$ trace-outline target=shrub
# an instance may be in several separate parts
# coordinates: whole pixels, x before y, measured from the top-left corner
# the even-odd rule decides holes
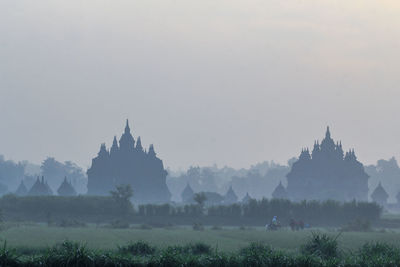
[[[335,237],[322,233],[312,232],[311,236],[306,243],[301,248],[302,253],[308,255],[312,255],[320,257],[326,259],[337,257],[339,253],[338,248],[338,244],[337,239],[341,233]]]
[[[272,251],[271,247],[258,242],[252,242],[249,246],[242,248],[239,253],[241,255],[258,254],[271,253]]]
[[[313,243],[312,248],[301,254],[275,250],[261,243],[253,243],[236,253],[230,253],[226,254],[217,252],[213,253],[210,246],[202,243],[189,244],[184,246],[171,246],[156,253],[156,249],[142,241],[119,247],[119,253],[90,250],[80,243],[65,241],[45,251],[40,250],[28,252],[31,255],[18,256],[16,252],[7,248],[6,243],[0,250],[0,266],[77,266],[165,266],[191,266],[195,267],[212,266],[228,267],[233,266],[284,266],[288,267],[307,266],[349,266],[399,266],[400,260],[400,249],[383,243],[367,243],[359,250],[353,253],[343,254],[338,257],[320,256],[325,253],[313,253],[317,251],[325,251],[322,247],[336,239],[323,234],[314,233],[308,243]]]
[[[370,243],[364,244],[362,248],[358,252],[360,259],[358,260],[360,266],[399,266],[400,260],[400,250],[388,244],[376,242],[378,243]]]
[[[150,264],[148,265],[151,266],[162,266],[169,267],[180,266],[184,266],[185,264],[186,257],[181,253],[177,250],[176,250],[172,247],[170,247],[165,250],[163,250],[159,256],[152,259]]]
[[[5,240],[3,245],[0,249],[0,266],[20,266],[20,264],[19,257],[14,249],[8,249],[6,241]]]
[[[210,254],[212,250],[211,246],[207,244],[200,242],[196,242],[198,243],[190,244],[189,244],[184,247],[188,252],[189,253],[195,255],[206,254]]]
[[[128,253],[134,255],[144,256],[148,255],[152,255],[155,253],[156,249],[156,248],[143,241],[136,241],[138,242],[132,243],[132,242],[125,246],[120,246],[118,247],[118,251],[122,253]]]
[[[128,222],[125,220],[115,220],[111,222],[109,226],[110,228],[119,229],[124,229],[129,228],[129,222]]]
[[[153,222],[149,222],[148,225],[155,228],[161,228],[172,227],[173,225],[172,223],[168,222],[159,222],[151,221]]]
[[[45,266],[94,266],[95,255],[93,251],[87,249],[86,245],[76,242],[72,242],[67,240],[62,243],[57,245],[52,248],[43,256],[39,260]]]
[[[152,226],[148,224],[141,224],[139,227],[140,229],[145,230],[151,230],[152,228]]]
[[[182,246],[179,245],[175,246],[171,246],[166,249],[166,251],[168,251],[171,253],[175,254],[194,255],[211,254],[212,248],[211,246],[201,242],[199,242],[192,244],[192,243]]]
[[[377,242],[375,243],[367,243],[363,245],[359,252],[360,256],[367,258],[378,256],[392,257],[394,255],[399,254],[400,250],[390,245],[383,243]]]
[[[251,243],[249,246],[242,249],[241,250],[239,254],[243,259],[243,265],[246,266],[278,266],[276,265],[277,263],[275,258],[274,263],[275,264],[267,264],[271,261],[273,252],[271,248],[260,243]]]
[[[220,226],[214,225],[209,229],[214,230],[222,230],[224,229]]]
[[[173,206],[168,204],[161,205],[151,204],[139,206],[138,215],[143,218],[152,218],[157,217],[155,221],[162,222],[171,222],[175,224],[187,224],[187,217],[196,218],[204,215],[211,224],[227,223],[228,218],[238,218],[258,224],[264,223],[277,214],[280,221],[285,222],[293,218],[307,218],[307,223],[316,226],[341,226],[358,218],[375,223],[380,217],[382,209],[377,203],[351,202],[344,203],[332,201],[304,201],[299,203],[286,200],[273,200],[264,199],[260,200],[252,200],[248,203],[209,207],[202,205]],[[131,205],[125,198],[131,194],[126,187],[121,188],[114,192],[114,198],[110,196],[77,196],[73,197],[51,196],[30,196],[20,197],[13,195],[7,195],[0,198],[0,209],[4,212],[5,220],[27,220],[41,222],[46,222],[50,225],[62,218],[78,218],[87,222],[106,222],[115,218],[122,218],[126,220],[132,220],[135,212]],[[235,219],[228,221],[234,223]]]
[[[204,226],[200,223],[194,223],[192,227],[194,229],[192,230],[199,231],[204,231]]]

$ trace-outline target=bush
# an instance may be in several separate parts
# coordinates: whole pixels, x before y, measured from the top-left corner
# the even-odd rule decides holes
[[[151,204],[139,206],[138,217],[146,220],[152,218],[156,222],[170,222],[176,224],[187,224],[188,218],[197,218],[204,215],[211,224],[223,224],[230,223],[237,226],[239,223],[264,224],[276,215],[283,223],[293,218],[307,218],[307,223],[316,226],[341,226],[358,218],[374,223],[380,218],[382,208],[375,203],[359,202],[349,202],[345,203],[332,201],[303,201],[299,203],[286,200],[275,199],[273,200],[263,199],[261,200],[252,200],[247,203],[222,206],[207,207],[196,205],[174,206],[167,204],[161,205]],[[122,188],[114,198],[107,196],[77,196],[73,197],[51,196],[30,196],[20,197],[13,195],[7,195],[0,198],[0,210],[4,211],[5,220],[26,220],[40,222],[46,222],[50,225],[64,218],[78,218],[87,222],[106,222],[116,218],[123,218],[127,220],[134,220],[135,212],[129,203],[125,201],[128,190]]]
[[[40,263],[45,266],[94,266],[95,256],[94,252],[86,248],[86,245],[79,243],[66,240],[62,243],[55,246],[48,251],[39,259],[38,259]]]
[[[360,259],[358,260],[360,266],[399,266],[400,260],[400,250],[397,248],[387,244],[378,242],[376,243],[370,243],[364,244],[362,248],[360,249],[358,254]]]
[[[152,226],[148,224],[141,224],[139,227],[140,229],[145,230],[151,230],[152,228]]]
[[[338,244],[337,239],[341,233],[335,237],[330,236],[324,233],[312,232],[311,236],[308,240],[306,244],[301,247],[301,252],[307,255],[312,255],[320,257],[326,259],[337,257],[339,253],[338,248]]]
[[[210,254],[212,250],[211,246],[207,244],[200,242],[196,242],[198,243],[190,244],[189,244],[184,247],[188,252],[189,253],[195,255],[206,254]]]
[[[359,253],[362,257],[369,258],[378,256],[391,257],[394,255],[399,255],[400,252],[399,249],[392,246],[384,243],[377,242],[375,243],[367,243],[363,245],[359,252]]]
[[[242,249],[241,250],[239,255],[243,258],[243,262],[245,266],[279,266],[277,259],[273,256],[273,252],[271,248],[260,243],[251,243],[249,246]],[[273,263],[269,263],[272,259]],[[278,259],[278,260],[280,264],[280,260]]]
[[[174,254],[194,255],[196,255],[211,254],[212,248],[211,246],[201,242],[199,242],[192,244],[192,243],[182,246],[176,245],[178,246],[171,246],[166,249],[167,252]]]
[[[272,251],[271,247],[258,242],[252,242],[249,246],[241,249],[239,254],[242,255],[256,254],[260,254],[271,253]]]
[[[143,241],[138,241],[134,243],[129,243],[128,245],[124,246],[120,246],[118,247],[118,251],[122,253],[128,253],[134,255],[144,256],[148,255],[152,255],[155,253],[156,249],[156,248]]]
[[[156,253],[156,249],[142,241],[131,243],[123,247],[119,247],[119,253],[90,250],[80,243],[66,241],[44,251],[36,251],[36,255],[29,256],[25,254],[20,256],[13,250],[8,249],[5,243],[0,250],[0,266],[77,266],[152,266],[179,266],[208,267],[219,266],[223,267],[234,266],[283,266],[288,267],[307,266],[311,267],[316,266],[346,266],[350,267],[369,266],[399,266],[400,260],[400,250],[395,247],[381,243],[367,243],[359,250],[353,253],[343,254],[338,257],[322,257],[321,254],[332,255],[325,250],[320,248],[333,241],[331,237],[321,234],[315,234],[309,241],[315,244],[305,254],[291,253],[271,249],[270,247],[260,243],[253,243],[236,253],[213,253],[211,247],[202,243],[190,244],[183,246],[171,246]],[[317,256],[315,251],[326,251]]]
[[[214,230],[223,230],[223,228],[222,227],[217,225],[214,225],[209,229]]]
[[[204,231],[204,226],[200,223],[194,223],[192,227],[194,229],[192,230],[199,231]]]
[[[20,266],[20,264],[19,257],[14,249],[8,249],[6,241],[4,241],[3,247],[0,248],[0,266]]]
[[[125,220],[115,220],[111,222],[109,226],[110,228],[119,229],[124,229],[129,228],[129,222],[128,222]]]
[[[4,212],[6,219],[17,218],[23,220],[44,222],[48,222],[51,224],[53,220],[57,221],[57,220],[68,217],[71,218],[80,218],[86,221],[95,218],[97,221],[100,217],[103,220],[117,217],[119,214],[119,207],[115,201],[109,196],[76,196],[72,197],[52,196],[32,196],[16,197],[4,196],[0,198],[0,209]]]
[[[156,222],[152,221],[154,222],[149,222],[148,225],[155,228],[165,228],[172,227],[173,225],[172,223],[168,222],[164,223],[166,222]]]

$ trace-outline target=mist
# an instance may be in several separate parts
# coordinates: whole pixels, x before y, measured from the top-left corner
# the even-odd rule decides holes
[[[400,130],[396,122],[399,77],[396,71],[399,66],[399,4],[394,1],[340,1],[330,2],[310,1],[249,1],[135,1],[13,1],[6,0],[0,3],[0,124],[2,154],[13,160],[29,160],[38,164],[49,155],[63,161],[72,160],[87,169],[101,142],[110,145],[111,137],[119,133],[121,123],[129,117],[134,136],[144,136],[143,144],[153,144],[167,166],[173,169],[186,169],[194,163],[204,167],[216,163],[220,166],[248,167],[257,162],[272,160],[284,164],[290,158],[297,155],[302,146],[313,142],[313,137],[328,125],[333,127],[335,136],[356,149],[361,162],[371,164],[381,158],[400,157],[398,138]]]
[[[322,1],[318,0],[204,0],[200,1],[182,0],[51,0],[29,1],[1,0],[0,7],[0,204],[0,266],[328,266],[400,266],[400,141],[399,111],[400,85],[400,2],[393,0]]]

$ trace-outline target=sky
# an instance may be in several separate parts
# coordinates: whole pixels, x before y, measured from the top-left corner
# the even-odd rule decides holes
[[[338,0],[333,1],[309,0],[141,0],[40,0],[1,0],[0,5],[0,153],[8,159],[38,162],[51,155],[61,161],[72,160],[86,169],[104,141],[110,147],[114,135],[120,136],[128,118],[135,138],[140,135],[144,145],[154,144],[157,153],[167,167],[174,169],[186,168],[192,165],[226,165],[238,168],[269,160],[284,164],[289,158],[299,155],[302,147],[312,147],[314,140],[323,138],[326,126],[330,126],[333,139],[341,140],[345,149],[354,148],[359,160],[365,164],[375,163],[379,159],[394,156],[400,159],[399,89],[400,75],[400,1]]]

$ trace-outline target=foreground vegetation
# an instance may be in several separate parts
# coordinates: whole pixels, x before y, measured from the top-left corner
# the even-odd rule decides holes
[[[212,247],[203,243],[195,243],[171,246],[164,248],[155,247],[143,241],[131,242],[112,251],[98,250],[89,249],[85,244],[67,241],[55,245],[43,251],[40,251],[33,255],[24,255],[7,246],[6,241],[0,249],[0,266],[7,266],[400,266],[400,248],[383,243],[366,243],[361,248],[354,251],[344,251],[338,248],[338,239],[341,234],[333,235],[313,231],[295,253],[276,249],[261,243],[253,243],[233,253],[226,253],[219,251],[217,247]]]
[[[213,226],[203,227],[205,230],[193,230],[194,226],[179,226],[157,227],[149,225],[132,225],[128,228],[122,229],[116,229],[111,225],[106,224],[97,226],[92,225],[73,227],[63,227],[53,226],[49,227],[44,224],[17,224],[5,223],[4,228],[0,233],[0,243],[7,239],[7,244],[24,253],[34,253],[39,250],[43,250],[67,239],[85,243],[91,249],[112,250],[127,243],[142,240],[160,248],[165,248],[169,245],[177,245],[200,242],[218,248],[220,252],[228,253],[236,251],[243,247],[247,246],[252,242],[257,242],[272,246],[277,249],[295,252],[309,235],[311,231],[319,231],[336,236],[338,230],[330,228],[320,228],[293,232],[288,229],[271,232],[266,232],[263,227],[227,227]],[[365,243],[372,240],[400,247],[400,232],[378,229],[372,229],[368,232],[343,232],[339,239],[340,250],[357,250]]]

